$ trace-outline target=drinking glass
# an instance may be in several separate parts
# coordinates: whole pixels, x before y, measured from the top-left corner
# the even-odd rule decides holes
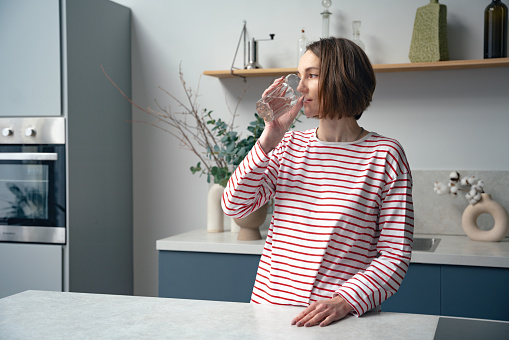
[[[300,82],[300,78],[295,74],[289,74],[283,79],[285,80],[281,82],[262,97],[256,104],[256,109],[260,117],[262,117],[265,121],[269,122],[281,114],[293,108],[302,94],[296,90]]]

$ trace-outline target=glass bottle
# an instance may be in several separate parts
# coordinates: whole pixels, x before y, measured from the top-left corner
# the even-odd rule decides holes
[[[305,30],[306,29],[302,28],[301,33],[301,35],[298,41],[298,45],[297,62],[297,66],[302,56],[306,51],[308,40],[305,34]]]
[[[507,47],[508,7],[499,0],[493,0],[491,4],[486,7],[484,14],[484,58],[494,58],[507,57]]]
[[[365,44],[361,41],[360,37],[360,33],[361,21],[360,21],[357,20],[352,22],[353,34],[353,42],[355,42],[358,46],[362,48],[363,51],[365,51]]]
[[[322,5],[324,8],[323,12],[321,13],[322,17],[322,38],[328,38],[329,36],[329,26],[330,16],[332,13],[328,10],[331,5],[332,1],[333,0],[322,0]]]

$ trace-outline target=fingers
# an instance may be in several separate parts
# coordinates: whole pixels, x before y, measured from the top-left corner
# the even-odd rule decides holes
[[[316,325],[326,317],[326,312],[324,309],[325,306],[314,302],[309,306],[294,319],[292,321],[292,325],[295,325],[299,327],[305,326],[308,327]]]
[[[322,320],[324,323],[327,318],[331,319],[331,317],[326,310],[322,312],[316,312],[311,314],[307,317],[303,319],[300,322],[300,326],[298,322],[297,325],[298,327],[302,326],[306,327],[310,327],[315,326],[319,324],[321,325]],[[329,323],[331,322],[330,320]]]
[[[314,303],[309,306],[295,318],[292,321],[291,325],[303,326],[305,321],[302,321],[307,318],[305,317],[314,310],[314,304],[316,303]]]
[[[309,306],[294,319],[293,319],[291,324],[300,327],[304,326],[309,327],[317,325],[326,326],[333,322],[344,318],[349,312],[350,307],[345,307],[346,301],[341,299],[341,303],[334,302],[332,300],[326,300],[314,302]]]
[[[338,320],[335,316],[331,315],[328,315],[319,325],[320,327],[324,327],[328,325],[333,322]]]
[[[277,79],[263,92],[262,97],[266,97],[268,94],[269,93],[282,82],[284,81],[284,77],[282,77]]]

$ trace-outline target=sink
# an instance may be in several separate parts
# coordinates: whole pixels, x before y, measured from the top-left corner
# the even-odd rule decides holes
[[[413,250],[415,251],[419,251],[434,252],[436,249],[441,239],[439,238],[424,238],[420,237],[422,238],[414,238],[413,246]]]

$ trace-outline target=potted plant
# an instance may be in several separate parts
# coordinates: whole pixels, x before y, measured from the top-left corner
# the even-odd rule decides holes
[[[210,118],[206,123],[212,127],[211,130],[214,134],[218,143],[212,146],[206,146],[206,155],[209,160],[220,159],[224,162],[220,164],[209,165],[207,168],[202,168],[201,161],[195,166],[191,166],[190,170],[194,174],[207,174],[207,181],[219,184],[225,187],[232,173],[254,146],[263,131],[265,124],[264,120],[255,113],[255,119],[249,125],[247,129],[251,134],[244,138],[239,140],[239,136],[237,132],[230,130],[228,125],[220,119],[214,119],[211,115],[212,111],[208,111],[206,116]]]
[[[169,134],[178,139],[184,148],[194,153],[198,159],[198,163],[190,168],[192,174],[206,175],[208,183],[213,183],[209,191],[207,226],[208,231],[223,231],[223,214],[217,197],[212,200],[211,196],[222,194],[224,188],[233,171],[240,163],[255,144],[263,131],[265,125],[263,120],[255,112],[255,120],[251,122],[247,129],[251,134],[241,140],[238,133],[234,130],[235,126],[236,110],[232,114],[231,119],[228,123],[221,119],[213,117],[213,111],[199,108],[198,97],[199,83],[196,92],[186,84],[181,66],[179,70],[180,81],[185,93],[185,99],[181,100],[169,92],[160,87],[158,87],[180,107],[178,111],[172,110],[170,106],[164,106],[155,101],[157,110],[150,107],[144,108],[138,105],[123,92],[108,75],[103,67],[103,71],[108,79],[131,104],[142,112],[148,115],[151,119],[147,121],[133,121],[155,127]]]
[[[208,160],[222,160],[221,164],[217,163],[204,168],[201,167],[201,160],[196,166],[192,166],[190,169],[193,174],[206,174],[208,183],[213,182],[208,195],[207,230],[210,232],[219,232],[224,230],[224,215],[221,208],[221,196],[232,173],[255,144],[263,131],[265,125],[264,120],[255,113],[255,120],[251,122],[247,129],[252,133],[245,138],[239,140],[239,136],[236,131],[231,131],[226,123],[220,119],[214,119],[209,111],[206,116],[210,118],[205,124],[212,126],[211,130],[214,134],[218,143],[212,146],[206,146],[206,155]],[[239,239],[261,239],[256,234],[257,228],[262,224],[266,217],[267,211],[267,206],[261,209],[248,220],[238,220],[241,224],[245,222],[245,229],[231,231],[239,231]],[[252,235],[251,229],[256,228],[255,235],[245,238],[241,235]],[[255,226],[251,221],[262,221]]]

